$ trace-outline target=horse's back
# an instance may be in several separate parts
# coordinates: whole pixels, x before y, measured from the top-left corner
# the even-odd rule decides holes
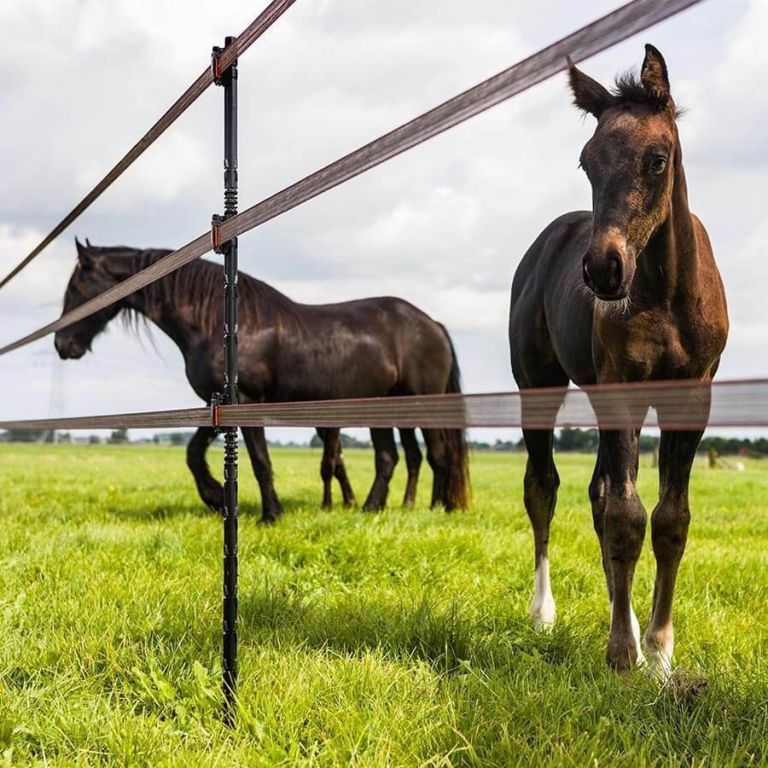
[[[343,314],[348,312],[356,319],[356,329],[367,334],[378,347],[369,354],[386,356],[387,363],[397,368],[397,381],[391,391],[400,394],[419,394],[445,392],[453,363],[453,348],[445,328],[425,312],[406,300],[391,296],[379,296],[347,302],[334,307]]]
[[[584,292],[581,261],[591,233],[593,215],[587,211],[577,211],[565,214],[552,221],[535,240],[523,257],[515,273],[511,291],[509,330],[510,353],[513,373],[520,388],[566,385],[571,380],[580,384],[591,383],[594,379],[591,345],[593,300]]]
[[[445,391],[453,360],[451,344],[442,326],[409,302],[395,297],[383,296],[330,304],[294,304],[295,323],[283,325],[278,332],[274,364],[273,395],[274,399],[295,399],[381,396],[391,394],[416,394]]]

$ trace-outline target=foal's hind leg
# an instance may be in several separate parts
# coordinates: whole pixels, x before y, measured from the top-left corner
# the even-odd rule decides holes
[[[399,429],[401,445],[404,451],[408,475],[405,493],[403,503],[403,507],[412,507],[415,502],[420,467],[423,459],[422,454],[417,439],[415,429],[405,428]]]
[[[205,457],[207,450],[216,437],[216,430],[209,427],[200,427],[193,436],[187,446],[187,464],[194,477],[200,497],[209,508],[221,514],[223,513],[223,488],[221,483],[214,479],[211,473]]]
[[[654,590],[652,618],[644,638],[644,645],[648,661],[660,675],[666,676],[671,672],[674,641],[672,610],[677,573],[685,549],[690,518],[688,495],[690,474],[696,451],[703,431],[668,431],[662,430],[659,454],[659,469],[660,479],[659,500],[652,514],[652,542],[657,564],[657,572]]]
[[[398,455],[392,428],[371,428],[371,436],[375,453],[375,461],[376,477],[363,507],[366,511],[382,510],[386,503],[390,481],[398,460]]]

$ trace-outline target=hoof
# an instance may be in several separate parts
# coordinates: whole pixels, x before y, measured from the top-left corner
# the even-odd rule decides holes
[[[551,593],[538,600],[535,596],[531,605],[530,614],[531,621],[535,630],[543,632],[548,632],[552,630],[555,624],[556,618],[556,608],[554,600]]]
[[[609,667],[618,673],[623,676],[628,676],[631,671],[639,667],[644,667],[646,663],[642,652],[639,652],[634,643],[621,645],[609,646],[606,658]]]
[[[267,507],[263,507],[261,521],[264,524],[272,524],[276,522],[279,517],[283,514],[283,509],[279,502],[274,502]]]
[[[200,496],[203,502],[210,510],[223,516],[224,511],[223,496],[223,486],[213,485],[203,487],[199,489]]]
[[[674,646],[671,631],[666,636],[654,637],[647,634],[643,639],[643,648],[651,674],[662,682],[669,680],[673,673],[672,656]]]

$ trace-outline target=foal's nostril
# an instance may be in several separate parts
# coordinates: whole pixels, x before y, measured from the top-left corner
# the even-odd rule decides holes
[[[622,275],[622,263],[621,258],[617,251],[611,249],[606,256],[606,273],[608,280],[608,285],[613,289],[617,288],[621,285]]]
[[[586,260],[582,262],[583,272],[583,277],[584,281],[587,286],[591,286],[593,281],[592,280]]]

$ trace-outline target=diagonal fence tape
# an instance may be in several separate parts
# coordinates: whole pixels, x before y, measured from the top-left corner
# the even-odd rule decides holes
[[[8,283],[34,259],[70,225],[146,151],[207,89],[213,82],[213,74],[209,66],[142,137],[94,187],[49,233],[39,244],[0,281],[0,289]],[[296,0],[273,0],[255,20],[224,50],[219,58],[219,66],[222,71],[229,67],[240,54],[244,53]]]
[[[0,355],[6,354],[77,322],[100,311],[201,256],[211,250],[211,241],[210,234],[206,233],[143,270],[126,279],[39,329],[1,348]]]
[[[219,241],[225,242],[270,220],[332,188],[441,133],[550,77],[565,68],[567,54],[574,61],[581,61],[703,0],[632,0],[632,1],[533,55],[290,186],[224,222],[218,228]],[[75,322],[182,266],[197,257],[187,254],[179,259],[179,250],[129,280],[143,276],[127,290],[122,289],[123,283],[110,289],[110,301],[106,304],[99,302],[97,298],[17,341],[0,348],[0,356]],[[182,252],[208,238],[208,245],[199,256],[211,249],[210,236],[205,234],[183,248]],[[160,268],[165,260],[173,260],[171,269]],[[94,307],[85,312],[80,311],[89,306]]]
[[[551,388],[501,393],[410,396],[341,400],[250,404],[168,411],[68,418],[14,421],[0,421],[0,429],[31,430],[109,428],[191,427],[204,426],[231,427],[340,427],[503,428],[549,429],[566,427],[620,429],[661,426],[671,430],[693,430],[708,427],[768,427],[768,379],[709,382],[674,381],[592,386],[581,388]]]
[[[551,77],[566,68],[566,55],[577,63],[701,1],[697,0],[634,0],[416,118],[310,175],[224,222],[220,228],[220,237],[223,242],[262,224],[330,189],[416,146]]]
[[[0,429],[41,431],[56,430],[143,428],[167,428],[212,426],[211,408],[195,408],[193,409],[182,409],[153,412],[143,412],[77,417],[69,417],[0,422]]]

